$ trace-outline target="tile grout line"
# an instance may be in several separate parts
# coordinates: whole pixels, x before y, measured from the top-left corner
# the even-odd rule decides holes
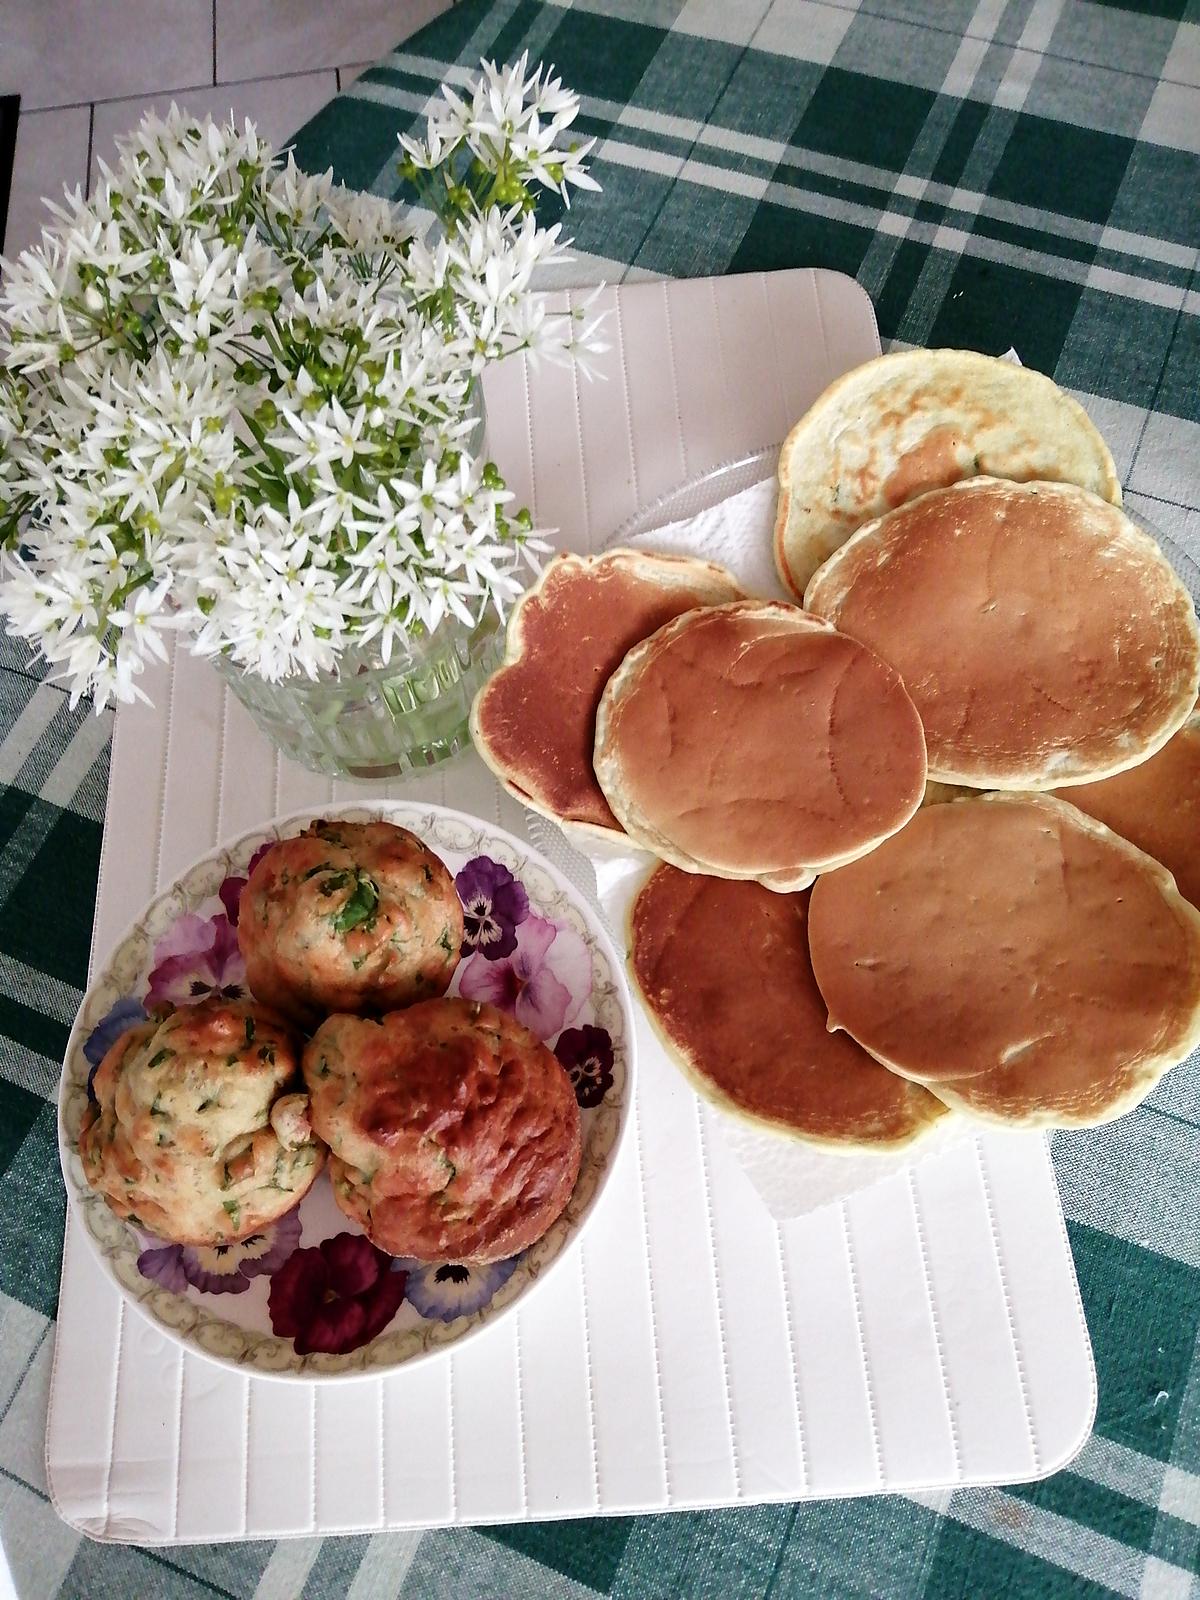
[[[91,194],[93,150],[94,142],[95,104],[93,103],[88,106],[89,114],[88,141],[85,172],[85,198],[90,199]]]
[[[215,87],[244,87],[303,78],[314,78],[339,71],[335,66],[307,67],[297,71],[266,73],[252,77],[213,81],[206,80],[127,94],[99,97],[93,101],[81,100],[45,106],[33,106],[22,110],[21,116],[31,118],[66,110],[103,107],[143,101],[161,96],[175,96]]]

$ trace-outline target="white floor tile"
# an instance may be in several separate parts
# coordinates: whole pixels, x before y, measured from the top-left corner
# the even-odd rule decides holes
[[[20,93],[23,110],[151,93],[178,86],[212,80],[213,18],[210,0],[49,0],[0,0],[0,91]],[[358,57],[367,53],[348,48],[340,54]]]
[[[330,69],[319,72],[215,87],[209,86],[149,97],[110,102],[96,106],[93,139],[93,180],[99,158],[111,162],[115,156],[115,139],[133,128],[148,109],[164,113],[173,101],[198,117],[208,114],[222,121],[232,112],[236,120],[253,119],[261,136],[279,148],[336,93],[336,73]]]
[[[59,201],[65,186],[73,187],[86,183],[90,116],[90,107],[84,106],[22,113],[18,127],[4,247],[4,254],[12,259],[37,242],[47,214],[41,200],[45,195]]]
[[[335,67],[344,62],[374,61],[449,7],[451,0],[344,0],[332,6],[328,0],[216,0],[217,78],[221,81],[258,77],[271,73],[305,71],[324,66]]]

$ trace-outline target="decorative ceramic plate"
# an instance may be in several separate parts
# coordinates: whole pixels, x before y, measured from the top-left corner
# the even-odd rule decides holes
[[[622,966],[594,911],[555,869],[515,837],[464,814],[431,805],[382,801],[305,812],[271,823],[204,857],[147,907],[113,952],[85,996],[71,1034],[60,1093],[60,1152],[68,1193],[105,1270],[122,1294],[176,1342],[222,1364],[275,1377],[313,1379],[376,1375],[440,1352],[488,1326],[519,1301],[563,1254],[592,1214],[614,1161],[632,1099],[632,1016]],[[486,1267],[395,1260],[375,1250],[337,1206],[325,1171],[294,1212],[238,1245],[201,1248],[165,1244],[117,1217],[85,1182],[76,1146],[94,1069],[114,1038],[145,1015],[144,1002],[186,1004],[213,994],[248,995],[235,933],[239,899],[251,859],[266,843],[301,832],[317,816],[359,821],[383,817],[418,834],[447,863],[464,903],[466,946],[450,990],[501,1005],[543,1038],[568,1070],[582,1113],[583,1158],[578,1182],[563,1215],[539,1241],[514,1259]],[[273,1319],[300,1330],[292,1337],[275,1331]],[[382,1329],[361,1343],[362,1327]]]

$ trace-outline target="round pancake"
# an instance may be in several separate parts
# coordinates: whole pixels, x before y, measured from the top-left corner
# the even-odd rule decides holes
[[[621,549],[592,557],[561,553],[546,566],[537,584],[520,599],[508,622],[505,661],[478,693],[471,714],[471,734],[479,754],[511,794],[529,807],[568,826],[609,839],[620,838],[621,831],[594,777],[592,761],[596,707],[603,687],[630,648],[682,612],[739,598],[742,592],[727,569],[701,560]]]
[[[906,829],[863,860],[820,879],[811,896],[809,935],[813,970],[831,1020],[885,1065],[926,1085],[947,1104],[989,1120],[1028,1126],[1085,1126],[1112,1120],[1142,1100],[1162,1075],[1200,1043],[1200,913],[1181,897],[1166,869],[1072,806],[1048,795],[998,793],[923,808]]]
[[[1097,783],[1074,786],[1061,791],[1061,796],[1161,863],[1174,877],[1179,890],[1190,903],[1200,908],[1200,713],[1194,712],[1181,729],[1154,755],[1136,767]]]
[[[778,470],[780,489],[775,534],[776,563],[784,585],[800,598],[816,569],[862,524],[929,490],[980,474],[1019,481],[1046,480],[1074,482],[1119,506],[1122,497],[1114,464],[1105,442],[1082,408],[1043,374],[972,351],[945,349],[896,352],[854,369],[826,390],[783,442]]]
[[[1179,728],[1195,703],[1200,674],[1200,633],[1190,596],[1153,540],[1108,502],[1068,484],[1016,484],[980,478],[926,495],[860,529],[815,575],[806,594],[806,607],[873,649],[898,670],[924,721],[931,778],[975,788],[1050,789],[1110,776],[1147,758]]]
[[[806,930],[809,894],[778,895],[758,884],[689,874],[664,864],[656,868],[638,894],[631,913],[630,968],[649,1015],[668,1052],[702,1096],[742,1119],[813,1143],[856,1150],[897,1148],[917,1138],[945,1114],[943,1105],[921,1087],[888,1072],[845,1035],[828,1031],[825,1007],[812,975]]]
[[[631,651],[604,690],[597,716],[595,772],[609,804],[632,839],[682,869],[731,878],[756,878],[780,892],[806,887],[816,872],[859,856],[905,824],[920,803],[926,776],[924,740],[918,715],[897,674],[869,650],[795,607],[780,602],[744,601],[679,617]]]

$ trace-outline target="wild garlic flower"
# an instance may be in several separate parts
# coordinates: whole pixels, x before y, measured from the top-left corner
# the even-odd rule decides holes
[[[10,633],[31,639],[79,698],[134,700],[147,662],[166,656],[165,633],[185,629],[197,654],[222,655],[269,680],[336,671],[343,650],[369,650],[385,663],[405,637],[437,629],[448,617],[474,627],[490,607],[502,616],[547,545],[512,503],[498,470],[475,454],[478,377],[488,363],[516,351],[582,362],[599,347],[589,304],[552,315],[530,288],[537,267],[566,259],[559,226],[540,227],[533,213],[537,192],[597,187],[582,168],[588,149],[563,140],[579,109],[576,97],[524,59],[503,71],[488,62],[466,100],[447,91],[422,141],[405,138],[403,168],[437,218],[433,236],[418,238],[401,208],[279,161],[253,128],[150,115],[119,147],[90,200],[68,192],[38,246],[7,267],[0,296],[0,600]]]

